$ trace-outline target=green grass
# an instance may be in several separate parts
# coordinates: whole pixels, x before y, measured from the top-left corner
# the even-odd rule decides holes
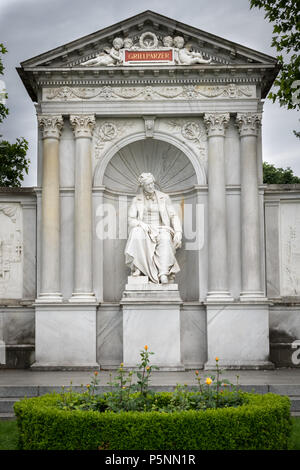
[[[16,420],[0,420],[0,450],[16,450],[17,448],[18,434],[17,424]]]
[[[17,445],[18,435],[17,424],[15,420],[11,420],[7,421],[4,420],[0,421],[0,450],[17,450]],[[300,418],[292,418],[293,425],[291,439],[290,438],[289,449],[292,450],[300,450]]]
[[[295,418],[292,418],[293,425],[292,429],[292,433],[289,444],[289,449],[292,450],[300,450],[300,418],[296,417],[298,418],[293,417]]]

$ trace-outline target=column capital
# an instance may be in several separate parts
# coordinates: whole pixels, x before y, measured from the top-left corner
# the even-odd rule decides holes
[[[41,114],[39,115],[38,116],[38,124],[42,131],[42,137],[43,139],[50,138],[60,139],[61,132],[64,123],[62,115]]]
[[[204,122],[206,126],[208,134],[209,137],[214,136],[225,136],[225,130],[229,122],[230,118],[230,114],[228,113],[206,113],[204,116]]]
[[[75,138],[85,137],[90,138],[92,137],[93,132],[95,125],[95,118],[94,114],[84,115],[86,114],[81,114],[77,115],[70,115],[70,121],[73,131]]]
[[[260,113],[253,113],[249,112],[247,113],[237,113],[236,122],[241,136],[257,136],[257,134],[260,124],[261,126],[262,114]]]

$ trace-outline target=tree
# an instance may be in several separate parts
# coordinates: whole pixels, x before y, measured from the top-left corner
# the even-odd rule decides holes
[[[284,106],[288,109],[300,109],[300,57],[299,53],[300,47],[300,31],[299,8],[299,0],[250,0],[251,8],[255,7],[264,8],[266,12],[265,16],[270,22],[274,23],[273,28],[273,34],[271,46],[276,48],[278,53],[277,58],[278,62],[281,67],[279,74],[274,83],[275,87],[279,87],[276,92],[270,92],[269,97],[274,103],[277,99],[281,107]]]
[[[26,139],[22,137],[17,139],[15,143],[12,144],[5,140],[0,139],[0,186],[19,187],[24,178],[24,171],[27,175],[28,172],[30,161],[26,156],[28,148],[28,143]],[[1,124],[10,112],[3,102],[1,102],[1,97],[6,99],[7,95],[5,92],[0,95],[0,122]],[[7,51],[3,44],[0,44],[0,54],[6,53]],[[4,69],[0,55],[0,76],[3,75]]]
[[[289,167],[285,169],[281,168],[277,168],[272,164],[266,163],[268,162],[263,162],[263,182],[267,184],[293,184],[300,183],[300,178],[293,174],[293,170]]]

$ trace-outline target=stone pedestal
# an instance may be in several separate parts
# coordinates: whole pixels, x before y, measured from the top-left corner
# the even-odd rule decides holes
[[[34,370],[96,370],[100,368],[96,361],[96,307],[93,305],[48,305],[36,304],[36,361],[30,368]]]
[[[162,370],[166,371],[177,370],[185,370],[181,361],[180,318],[180,306],[182,302],[179,292],[177,284],[154,284],[148,281],[148,277],[144,276],[134,277],[130,275],[121,302],[123,310],[123,357],[124,367],[129,368],[135,368],[140,361],[140,352],[147,344],[148,350],[155,353],[151,358],[151,364],[156,365]]]
[[[211,303],[207,304],[207,342],[208,360],[205,365],[205,369],[216,369],[216,364],[215,357],[219,358],[218,365],[227,369],[271,369],[275,367],[269,360],[269,311],[268,304],[263,302],[259,303],[252,302],[247,304],[243,303],[232,304]]]

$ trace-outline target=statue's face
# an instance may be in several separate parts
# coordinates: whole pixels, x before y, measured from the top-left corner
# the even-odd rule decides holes
[[[152,180],[151,180],[147,181],[147,182],[143,184],[143,188],[146,192],[151,194],[153,193],[155,189],[154,185],[154,181]]]

